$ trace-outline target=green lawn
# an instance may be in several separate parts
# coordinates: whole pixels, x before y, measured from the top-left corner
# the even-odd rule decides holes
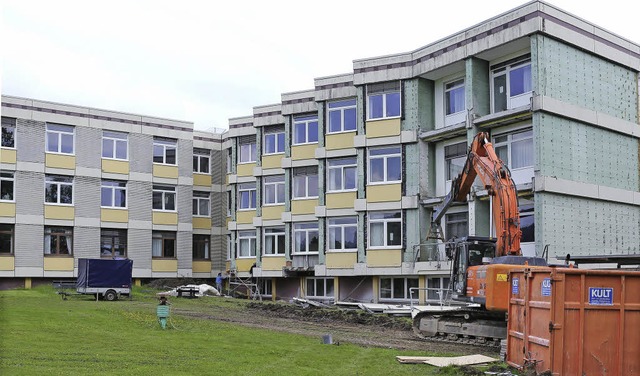
[[[216,375],[389,375],[438,374],[436,368],[426,365],[398,364],[394,357],[398,355],[438,355],[390,349],[368,348],[345,344],[334,346],[320,344],[322,339],[271,331],[247,328],[214,320],[194,319],[172,315],[172,322],[176,329],[161,330],[155,318],[155,301],[153,292],[140,290],[134,296],[134,300],[121,300],[116,302],[94,301],[87,297],[72,297],[64,302],[51,287],[42,286],[29,290],[0,291],[0,374],[5,375],[110,375]],[[229,304],[221,299],[181,299],[180,303],[206,311],[208,304]]]

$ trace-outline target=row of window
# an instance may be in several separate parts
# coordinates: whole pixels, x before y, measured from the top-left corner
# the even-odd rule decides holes
[[[75,155],[75,126],[47,123],[46,128],[45,150],[49,153],[54,153]],[[128,133],[104,130],[102,136],[102,158],[127,161],[129,157]],[[168,138],[154,137],[153,144],[153,162],[158,164],[177,165],[177,140]],[[2,117],[2,147],[15,148],[16,122],[15,118]],[[210,154],[208,150],[200,149],[194,149],[193,162],[193,171],[197,173],[210,174]]]

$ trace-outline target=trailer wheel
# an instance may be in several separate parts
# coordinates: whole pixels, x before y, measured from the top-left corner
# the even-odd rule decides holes
[[[105,300],[109,301],[113,301],[117,300],[117,293],[113,290],[109,290],[105,292],[104,296]]]

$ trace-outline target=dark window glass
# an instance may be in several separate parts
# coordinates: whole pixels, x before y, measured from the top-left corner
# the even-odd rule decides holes
[[[345,109],[344,112],[344,127],[343,127],[345,131],[354,130],[356,129],[356,110],[355,108],[351,108],[349,109]]]
[[[383,117],[383,94],[373,95],[369,96],[369,119],[375,119]]]
[[[386,117],[395,117],[400,116],[400,92],[396,93],[386,93]]]

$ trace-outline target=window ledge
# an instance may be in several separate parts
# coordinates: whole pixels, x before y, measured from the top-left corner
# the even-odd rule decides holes
[[[328,250],[330,249],[326,250],[326,253],[330,254],[333,253],[357,253],[358,251],[357,249],[341,250]]]

